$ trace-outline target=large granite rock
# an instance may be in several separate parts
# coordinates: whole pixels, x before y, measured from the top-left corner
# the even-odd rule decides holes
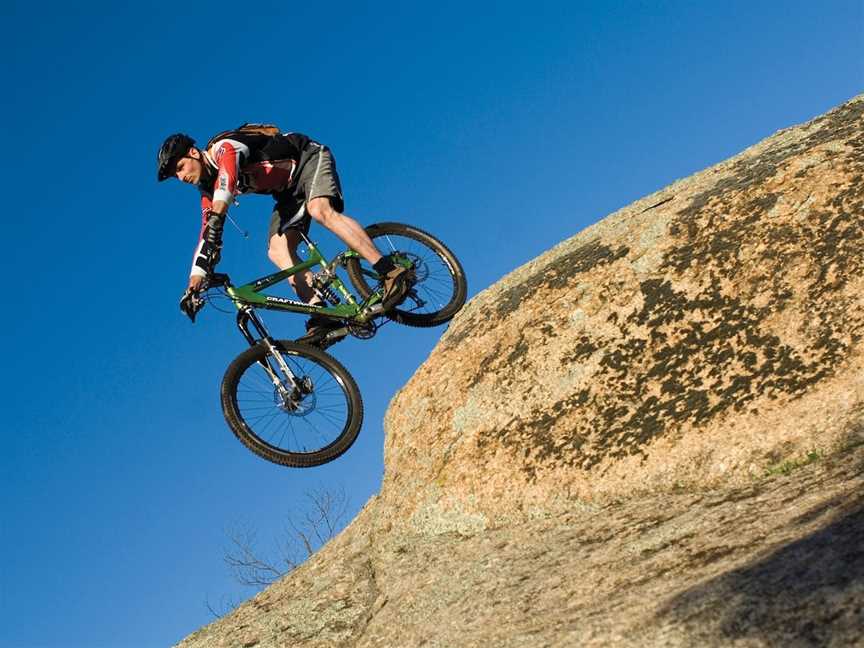
[[[299,569],[224,618],[187,638],[181,646],[303,646],[854,645],[864,633],[864,374],[861,369],[864,322],[864,95],[807,124],[785,130],[729,160],[624,208],[514,272],[476,297],[460,313],[429,358],[392,402],[386,418],[386,473],[381,491],[342,534]]]

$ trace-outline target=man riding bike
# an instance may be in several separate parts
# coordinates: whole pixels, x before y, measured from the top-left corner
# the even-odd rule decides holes
[[[183,182],[197,186],[201,195],[202,225],[187,288],[180,302],[181,310],[191,316],[191,301],[220,259],[223,229],[228,210],[236,195],[247,193],[268,194],[274,196],[275,204],[270,221],[268,239],[268,257],[281,271],[301,263],[297,249],[312,220],[319,222],[370,263],[384,281],[384,308],[389,310],[405,300],[413,279],[413,272],[393,263],[389,256],[383,256],[357,221],[343,213],[344,202],[334,159],[328,148],[300,133],[281,133],[275,126],[243,124],[240,128],[218,134],[202,149],[196,148],[194,139],[182,133],[173,134],[164,141],[157,154],[157,176],[159,182],[173,176]],[[313,305],[325,305],[313,289],[309,270],[288,278],[300,300]],[[312,316],[306,323],[307,333],[297,341],[318,344],[337,323]]]

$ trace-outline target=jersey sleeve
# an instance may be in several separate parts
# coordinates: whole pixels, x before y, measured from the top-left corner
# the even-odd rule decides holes
[[[212,201],[209,196],[202,194],[201,199],[202,222],[197,244],[193,258],[190,276],[197,276],[206,277],[210,268],[210,263],[213,251],[211,245],[206,240],[204,236],[208,224],[208,220],[212,206]]]
[[[207,152],[217,167],[216,176],[211,197],[203,192],[201,199],[202,223],[197,246],[193,258],[191,276],[207,276],[219,255],[219,248],[208,241],[205,235],[208,228],[214,230],[219,238],[224,224],[224,215],[219,215],[212,212],[213,202],[221,201],[230,205],[238,191],[238,181],[240,170],[249,158],[250,151],[247,145],[234,139],[227,138],[216,141]]]
[[[231,204],[237,189],[237,184],[240,170],[245,160],[249,159],[250,149],[241,142],[231,139],[223,139],[214,143],[210,150],[211,157],[217,166],[217,174],[213,189],[213,201],[221,201]]]

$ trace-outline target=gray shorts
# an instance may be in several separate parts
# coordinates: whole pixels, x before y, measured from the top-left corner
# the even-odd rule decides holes
[[[311,220],[305,206],[307,201],[319,197],[328,197],[334,210],[341,212],[344,210],[344,201],[335,161],[328,147],[319,146],[319,150],[307,158],[299,169],[296,183],[292,189],[275,195],[276,203],[270,219],[268,240],[276,234],[283,234],[292,228],[307,233]]]

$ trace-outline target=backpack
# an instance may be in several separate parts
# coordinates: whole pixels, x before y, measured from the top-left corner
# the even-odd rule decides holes
[[[206,145],[205,150],[209,150],[212,145],[219,140],[226,138],[232,134],[261,135],[268,137],[272,137],[280,134],[280,130],[277,126],[270,124],[244,123],[239,127],[234,129],[230,129],[219,133],[210,139]]]

